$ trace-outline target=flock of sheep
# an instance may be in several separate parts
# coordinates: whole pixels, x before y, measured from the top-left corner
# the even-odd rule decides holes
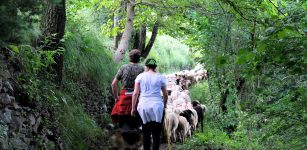
[[[167,105],[165,112],[164,129],[164,137],[168,140],[172,142],[184,142],[186,137],[189,137],[195,131],[199,124],[201,124],[201,128],[203,132],[203,124],[204,114],[207,110],[206,105],[200,104],[198,100],[192,101],[188,90],[184,90],[183,86],[189,86],[194,83],[198,82],[201,80],[206,79],[207,75],[205,70],[200,66],[194,68],[196,69],[181,71],[176,74],[182,76],[186,80],[180,80],[179,85],[176,85],[176,78],[175,74],[166,75],[168,82],[167,88],[169,92],[169,97]],[[187,83],[181,83],[185,81]]]
[[[192,101],[188,90],[188,86],[207,78],[206,70],[202,69],[204,67],[197,65],[193,70],[189,70],[182,71],[177,73],[177,77],[173,74],[166,75],[168,80],[167,87],[169,93],[169,97],[167,105],[165,112],[163,128],[164,128],[163,137],[169,142],[184,142],[186,137],[191,136],[193,132],[195,132],[198,125],[200,123],[203,132],[203,124],[204,114],[207,110],[206,106],[200,103],[196,100]],[[105,128],[105,132],[110,136],[112,143],[108,149],[142,149],[142,133],[140,129],[132,130],[114,129],[114,124],[110,124]],[[176,81],[179,77],[181,78],[179,83],[177,86]]]

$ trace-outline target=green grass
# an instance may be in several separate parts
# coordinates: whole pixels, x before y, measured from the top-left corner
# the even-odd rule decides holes
[[[64,57],[65,61],[64,62],[65,70],[69,76],[67,77],[79,80],[92,80],[98,84],[96,85],[104,86],[108,83],[110,83],[113,77],[116,72],[117,66],[112,59],[112,55],[110,51],[103,45],[103,37],[98,35],[95,31],[83,31],[82,33],[76,32],[66,32],[65,47],[66,49]]]
[[[106,104],[108,101],[109,91],[109,87],[119,65],[114,63],[111,50],[108,49],[107,44],[107,38],[100,33],[98,29],[86,22],[90,18],[89,14],[81,14],[76,20],[68,22],[65,35],[65,45],[63,79],[63,86],[62,93],[66,100],[66,104],[62,106],[61,110],[58,114],[61,132],[60,136],[64,145],[64,149],[98,149],[109,140],[102,130],[101,125],[99,125],[95,122],[93,117],[86,113],[85,108],[83,105],[85,101],[91,103]],[[110,123],[111,120],[107,114],[100,114],[104,124]]]
[[[61,137],[64,143],[64,149],[80,149],[78,150],[86,149],[90,147],[89,143],[103,138],[103,134],[102,130],[95,122],[90,116],[88,116],[80,105],[74,103],[70,103],[66,105],[65,105],[59,115],[60,128],[62,132],[61,133]]]
[[[189,89],[192,101],[193,100],[197,100],[204,104],[208,103],[210,98],[209,93],[210,95],[209,90],[208,83],[205,81],[201,82],[200,84],[196,84],[194,85]]]

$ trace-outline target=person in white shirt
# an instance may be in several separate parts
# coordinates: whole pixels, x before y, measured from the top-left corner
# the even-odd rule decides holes
[[[160,137],[162,129],[163,118],[164,108],[166,108],[167,101],[168,97],[166,87],[166,77],[156,72],[156,66],[157,68],[156,60],[152,59],[147,59],[145,63],[146,68],[145,72],[138,75],[135,81],[134,90],[132,97],[132,105],[131,116],[135,115],[137,110],[141,118],[143,123],[142,127],[143,135],[143,146],[144,150],[150,150],[151,144],[151,135],[153,138],[152,150],[158,150],[160,145]],[[161,89],[162,91],[163,97],[161,97]],[[139,96],[139,101],[138,99]]]

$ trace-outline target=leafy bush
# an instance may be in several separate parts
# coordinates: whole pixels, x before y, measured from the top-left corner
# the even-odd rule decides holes
[[[59,98],[57,93],[56,86],[53,82],[55,74],[51,73],[52,68],[50,66],[55,63],[53,58],[55,54],[58,54],[62,52],[62,50],[52,51],[44,50],[46,51],[40,50],[42,49],[32,47],[28,45],[21,45],[17,46],[13,45],[9,45],[9,49],[11,49],[14,54],[13,54],[11,59],[14,60],[21,72],[18,76],[18,81],[24,90],[20,91],[29,96],[29,103],[38,104],[43,104],[47,106],[54,106],[58,105],[61,99]]]

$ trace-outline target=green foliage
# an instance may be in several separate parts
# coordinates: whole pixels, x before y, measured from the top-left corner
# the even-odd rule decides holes
[[[43,117],[41,126],[52,131],[55,135],[60,137],[60,142],[63,142],[64,149],[98,149],[98,144],[91,144],[94,143],[105,144],[107,138],[102,131],[101,127],[110,122],[109,116],[105,113],[101,114],[102,124],[98,124],[95,120],[97,116],[90,116],[85,112],[89,112],[84,105],[84,101],[101,104],[107,104],[109,93],[108,88],[115,73],[117,66],[112,59],[112,53],[108,49],[108,40],[98,32],[99,28],[98,24],[90,24],[98,15],[93,15],[91,10],[80,8],[82,6],[70,7],[69,5],[68,9],[76,8],[75,13],[69,12],[67,17],[69,21],[66,27],[65,39],[63,39],[65,49],[61,48],[56,51],[41,50],[41,48],[24,45],[8,44],[13,37],[8,37],[8,39],[1,38],[12,52],[12,57],[10,61],[18,71],[22,71],[18,75],[18,85],[22,86],[19,90],[27,99],[17,99],[23,103],[31,105],[35,111],[41,111],[41,109],[48,111],[51,117]],[[63,81],[61,87],[55,85],[52,67],[55,63],[54,56],[63,53],[64,57]],[[44,137],[38,134],[38,136],[33,138],[38,149],[53,149],[55,145]],[[16,32],[18,40],[13,40],[13,43],[28,43],[36,38],[28,34],[29,40],[22,39],[23,34],[21,29]],[[25,35],[28,31],[39,36],[39,31],[37,26],[30,29],[27,25]],[[18,13],[19,17],[39,17],[30,13],[22,11]],[[2,133],[0,139],[2,139]],[[6,29],[11,30],[11,28]]]
[[[176,149],[192,149],[190,148],[197,149],[260,149],[264,149],[264,148],[261,144],[256,141],[253,141],[250,136],[252,136],[250,134],[246,133],[235,132],[232,136],[230,136],[225,132],[223,130],[219,124],[217,123],[213,123],[210,121],[212,123],[207,123],[206,126],[204,133],[197,133],[187,140],[184,144],[185,145],[176,146]]]
[[[56,87],[52,82],[54,75],[49,73],[51,69],[51,65],[55,63],[54,58],[53,60],[54,55],[58,54],[62,52],[62,50],[52,51],[43,51],[40,49],[36,49],[28,45],[21,45],[19,46],[11,45],[7,48],[11,49],[14,54],[11,59],[17,61],[21,61],[18,67],[22,67],[22,73],[18,76],[18,80],[23,89],[25,89],[25,94],[29,96],[31,102],[36,103],[44,103],[47,105],[58,105],[61,100],[56,93]]]
[[[191,87],[191,95],[193,100],[198,100],[207,105],[209,110],[206,114],[206,128],[204,133],[198,133],[178,149],[198,148],[203,149],[306,149],[307,132],[306,125],[307,120],[306,109],[306,57],[306,18],[307,1],[274,0],[252,1],[248,0],[198,1],[150,0],[147,4],[140,0],[135,1],[139,4],[136,6],[135,29],[146,23],[148,28],[158,19],[160,24],[159,33],[166,34],[179,38],[188,44],[191,48],[166,35],[158,36],[154,46],[149,56],[157,59],[160,71],[165,73],[190,68],[194,63],[188,56],[193,56],[197,61],[203,64],[208,71],[209,80]],[[66,149],[91,149],[89,143],[106,139],[97,124],[84,110],[84,101],[108,103],[108,87],[118,67],[112,60],[111,43],[105,36],[112,36],[123,30],[125,14],[121,1],[93,0],[67,0],[67,23],[64,42],[65,47],[64,56],[64,72],[63,89],[59,89],[52,81],[54,75],[50,72],[51,66],[54,62],[53,56],[63,51],[43,51],[39,48],[19,44],[31,44],[40,34],[38,29],[41,10],[40,1],[32,0],[17,0],[13,2],[5,0],[0,5],[0,46],[10,48],[14,54],[12,60],[20,60],[21,72],[18,76],[18,82],[22,87],[22,91],[38,106],[47,107],[57,113],[53,120],[46,118],[43,124],[56,128],[59,124],[61,131],[60,136],[63,140]],[[113,16],[115,12],[121,19],[118,27],[113,28]],[[50,144],[37,136],[37,142],[43,148]],[[104,124],[111,122],[108,114],[100,114]],[[221,104],[228,108],[225,112],[220,111]],[[7,130],[4,126],[0,126],[1,133]],[[0,133],[0,141],[4,137]],[[127,59],[120,63],[127,63]]]
[[[40,11],[39,6],[40,0],[17,0],[13,2],[8,0],[4,0],[0,2],[0,44],[1,46],[6,45],[12,43],[18,43],[29,44],[37,38],[39,34],[38,26],[39,16]]]
[[[190,91],[190,95],[192,100],[197,100],[204,104],[206,104],[210,101],[210,97],[209,94],[210,94],[209,90],[209,86],[207,82],[201,82],[203,83],[193,85],[189,90]]]
[[[187,41],[194,51],[196,59],[204,64],[209,73],[208,87],[201,85],[194,86],[191,90],[192,97],[198,99],[206,104],[209,108],[209,112],[207,118],[209,123],[213,125],[223,132],[227,132],[231,140],[235,140],[238,147],[229,145],[231,149],[282,149],[305,149],[306,133],[306,128],[303,123],[306,122],[305,111],[306,94],[300,92],[306,90],[306,77],[304,74],[306,66],[305,55],[306,51],[305,24],[306,16],[305,11],[307,9],[301,6],[306,2],[274,1],[225,1],[224,3],[208,2],[207,9],[213,12],[219,10],[223,12],[222,14],[208,17],[200,13],[196,10],[189,14],[190,19],[193,26],[188,32],[192,33]],[[229,93],[226,96],[226,101],[227,113],[222,113],[219,111],[226,88]],[[211,147],[219,147],[221,143],[211,142]],[[226,139],[221,139],[224,145],[230,142]],[[208,95],[201,96],[205,91],[209,91]],[[248,140],[252,143],[247,148]],[[209,124],[208,132],[212,130]],[[198,141],[204,137],[197,137]],[[208,134],[204,138],[211,137]],[[281,8],[278,11],[277,6]]]
[[[71,10],[68,16],[68,21],[64,40],[65,40],[64,46],[66,50],[64,54],[64,73],[63,86],[65,87],[62,91],[66,98],[67,103],[59,114],[59,123],[61,126],[61,138],[63,138],[65,149],[98,149],[96,144],[89,144],[92,143],[107,144],[108,139],[102,131],[101,127],[111,122],[110,118],[107,113],[97,112],[100,113],[100,118],[85,113],[89,111],[85,109],[93,109],[86,106],[88,103],[101,105],[109,103],[109,86],[116,72],[117,66],[112,59],[112,53],[108,48],[109,43],[108,39],[99,32],[98,24],[96,19],[100,19],[101,16],[96,15],[94,11],[83,6],[84,1],[69,1],[68,3],[77,4],[68,6],[68,11]],[[94,122],[98,120],[102,120],[102,122]]]
[[[158,65],[159,71],[165,73],[177,71],[185,69],[188,69],[192,68],[193,64],[193,60],[191,59],[188,46],[181,43],[177,40],[171,37],[166,35],[161,35],[163,36],[158,36],[154,44],[152,49],[149,54],[148,58],[154,58],[158,61]]]

